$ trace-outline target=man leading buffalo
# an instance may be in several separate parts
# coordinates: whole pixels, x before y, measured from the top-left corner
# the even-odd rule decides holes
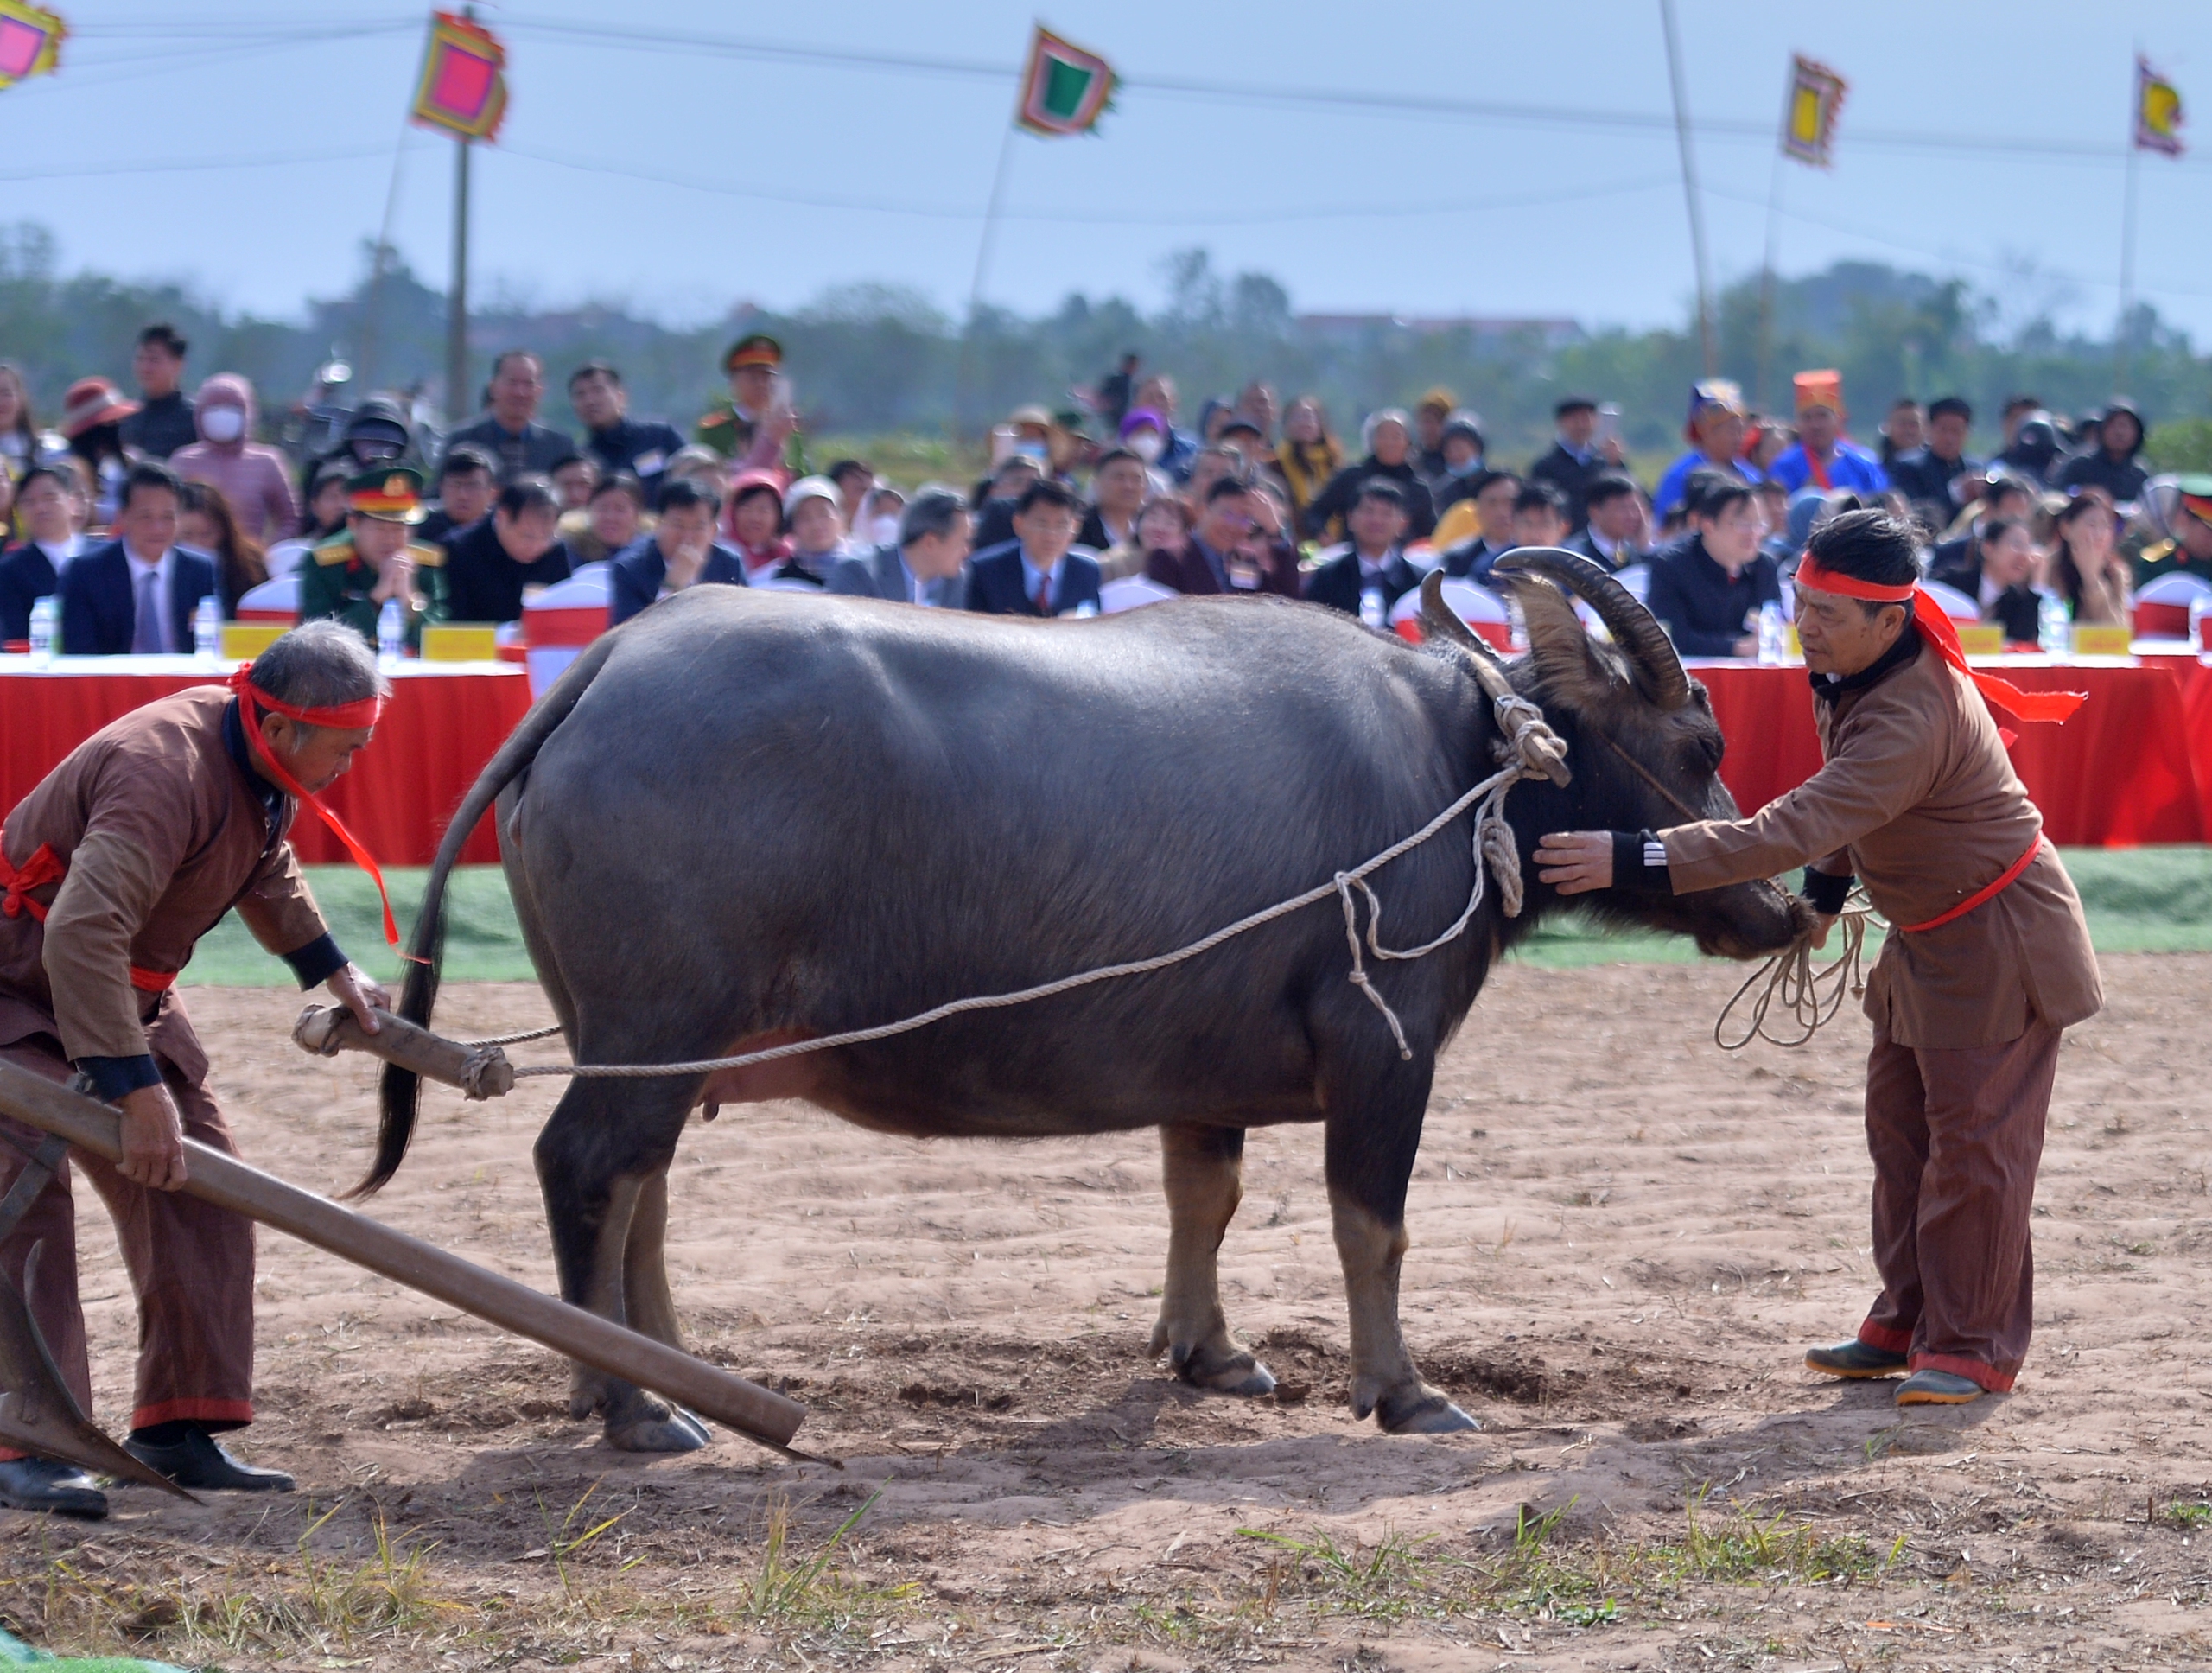
[[[2033,1288],[2029,1216],[2063,1029],[2101,1008],[2101,981],[2077,894],[2011,763],[1984,698],[2024,721],[2062,722],[2083,699],[2074,693],[2028,693],[1968,668],[1942,607],[1922,593],[1910,530],[1883,512],[1860,509],[1838,517],[1813,535],[1796,578],[1796,613],[1825,764],[1813,778],[1746,819],[1688,823],[1661,832],[1573,832],[1546,836],[1535,854],[1541,877],[1567,894],[1608,887],[1696,892],[1801,866],[1823,941],[1856,875],[1892,927],[1868,981],[1865,1008],[1873,1024],[1865,1110],[1874,1173],[1872,1244],[1883,1288],[1855,1339],[1807,1353],[1809,1368],[1842,1378],[1904,1377],[1898,1404],[1960,1404],[2012,1388],[2029,1346]]]
[[[186,1194],[185,1137],[235,1155],[222,1114],[206,1088],[208,1063],[172,983],[198,941],[232,906],[264,947],[286,959],[305,988],[324,983],[372,1030],[384,994],[338,950],[315,905],[286,836],[302,800],[365,857],[317,798],[369,741],[385,693],[373,654],[358,633],[338,621],[315,621],[288,633],[224,686],[197,686],[133,710],[83,742],[10,812],[0,841],[0,1059],[61,1082],[76,1075],[121,1112],[122,1161],[75,1158],[110,1210],[137,1299],[140,1339],[129,1451],[182,1487],[289,1491],[290,1477],[238,1462],[213,1437],[251,1422],[254,1239],[251,1222]],[[60,1142],[0,1116],[0,1272],[21,1291],[29,1251],[44,1243],[31,1311],[80,1408],[91,1409],[86,1339],[79,1301],[69,1167]],[[105,1495],[72,1464],[0,1452],[0,1504],[88,1517],[105,1514]]]

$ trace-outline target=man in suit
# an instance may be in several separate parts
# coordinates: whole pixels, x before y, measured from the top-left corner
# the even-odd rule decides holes
[[[688,478],[668,480],[663,490],[659,518],[652,532],[637,539],[611,560],[610,627],[620,625],[664,597],[702,583],[748,585],[742,556],[714,538],[721,511],[720,497],[711,487]]]
[[[175,545],[181,497],[181,481],[166,465],[147,461],[131,468],[122,486],[117,539],[70,563],[60,579],[63,653],[69,655],[189,653],[194,647],[193,614],[200,601],[218,592],[213,561]]]
[[[525,587],[550,585],[569,577],[575,565],[557,531],[558,501],[543,476],[524,476],[505,483],[500,489],[490,515],[450,537],[447,544],[447,601],[448,620],[460,622],[502,623],[519,620]]]
[[[1647,560],[1650,554],[1640,545],[1647,521],[1640,491],[1633,479],[1623,473],[1599,474],[1589,485],[1585,497],[1586,526],[1566,543],[1567,549],[1586,556],[1613,572]]]
[[[1084,506],[1073,489],[1054,480],[1039,479],[1022,493],[1013,518],[1014,538],[977,554],[970,567],[965,607],[981,613],[1042,616],[1096,612],[1100,601],[1101,571],[1096,557],[1074,547]]]
[[[899,540],[878,546],[866,555],[845,558],[830,574],[826,590],[832,594],[878,598],[933,607],[958,608],[965,606],[967,581],[965,570],[974,520],[960,494],[939,483],[921,487],[907,502],[900,520]]]
[[[1146,572],[1149,579],[1185,595],[1250,594],[1267,592],[1295,599],[1300,594],[1297,557],[1276,525],[1264,529],[1255,513],[1264,503],[1264,496],[1242,478],[1229,475],[1215,481],[1207,491],[1205,504],[1181,552],[1153,551]]]
[[[455,429],[448,438],[448,447],[465,443],[482,448],[494,461],[502,481],[549,471],[561,460],[576,450],[572,436],[535,422],[544,392],[543,365],[538,356],[528,350],[517,348],[501,352],[493,361],[487,410],[479,421]]]
[[[1600,441],[1597,436],[1599,412],[1595,401],[1579,394],[1560,400],[1554,408],[1556,437],[1553,447],[1533,463],[1528,475],[1531,481],[1549,483],[1565,497],[1571,529],[1579,531],[1586,525],[1588,490],[1600,475],[1622,469],[1623,456],[1618,438],[1609,436]]]
[[[1405,558],[1400,545],[1408,526],[1405,496],[1395,480],[1378,475],[1362,482],[1345,519],[1351,538],[1311,576],[1306,591],[1306,599],[1359,616],[1371,627],[1382,628],[1398,600],[1418,586],[1421,576]]]
[[[54,467],[37,464],[26,472],[16,491],[16,514],[24,538],[0,553],[0,643],[27,639],[30,612],[38,600],[56,593],[60,576],[87,545],[73,525],[74,488]]]

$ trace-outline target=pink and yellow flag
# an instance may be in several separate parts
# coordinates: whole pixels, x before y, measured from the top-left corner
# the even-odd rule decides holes
[[[32,77],[50,73],[57,68],[60,47],[68,30],[60,15],[15,0],[0,0],[0,90]]]
[[[489,31],[472,21],[435,11],[411,113],[413,120],[469,140],[495,140],[506,108],[504,47]]]

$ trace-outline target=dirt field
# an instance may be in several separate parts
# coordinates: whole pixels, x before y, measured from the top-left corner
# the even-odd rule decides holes
[[[549,1355],[271,1233],[262,1240],[260,1422],[241,1450],[299,1473],[298,1497],[178,1508],[131,1488],[98,1528],[0,1514],[0,1615],[56,1649],[118,1646],[219,1667],[1185,1669],[1782,1669],[2212,1666],[2205,1294],[2212,1248],[2203,1091],[2212,957],[2109,957],[2110,1008],[2067,1040],[2038,1200],[2037,1345],[2016,1396],[1903,1422],[1882,1385],[1836,1386],[1799,1368],[1803,1346],[1851,1333],[1873,1290],[1857,1087],[1866,1028],[1853,1014],[1808,1050],[1722,1055],[1706,1032],[1735,976],[1718,965],[1503,972],[1440,1072],[1410,1205],[1404,1318],[1415,1356],[1484,1425],[1462,1438],[1391,1440],[1344,1410],[1344,1310],[1313,1129],[1255,1133],[1223,1266],[1231,1319],[1284,1381],[1280,1397],[1254,1404],[1185,1391],[1143,1360],[1166,1244],[1155,1141],[922,1145],[862,1134],[800,1105],[736,1110],[691,1130],[676,1166],[671,1263],[679,1305],[702,1352],[808,1403],[800,1445],[846,1460],[846,1472],[783,1462],[734,1439],[684,1459],[620,1456],[565,1415],[565,1371]],[[358,1174],[372,1120],[370,1066],[310,1062],[285,1040],[296,996],[206,988],[188,995],[245,1153],[291,1180],[329,1190]],[[483,1106],[435,1094],[409,1166],[370,1212],[534,1285],[552,1286],[529,1148],[556,1084]],[[124,1412],[133,1318],[108,1226],[94,1207],[83,1227],[101,1417]],[[490,1034],[543,1020],[534,989],[449,988],[441,1029]]]

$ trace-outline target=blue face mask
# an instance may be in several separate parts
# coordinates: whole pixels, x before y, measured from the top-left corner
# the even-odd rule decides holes
[[[1447,465],[1448,474],[1456,478],[1466,478],[1484,469],[1484,458],[1479,452],[1463,463]]]

